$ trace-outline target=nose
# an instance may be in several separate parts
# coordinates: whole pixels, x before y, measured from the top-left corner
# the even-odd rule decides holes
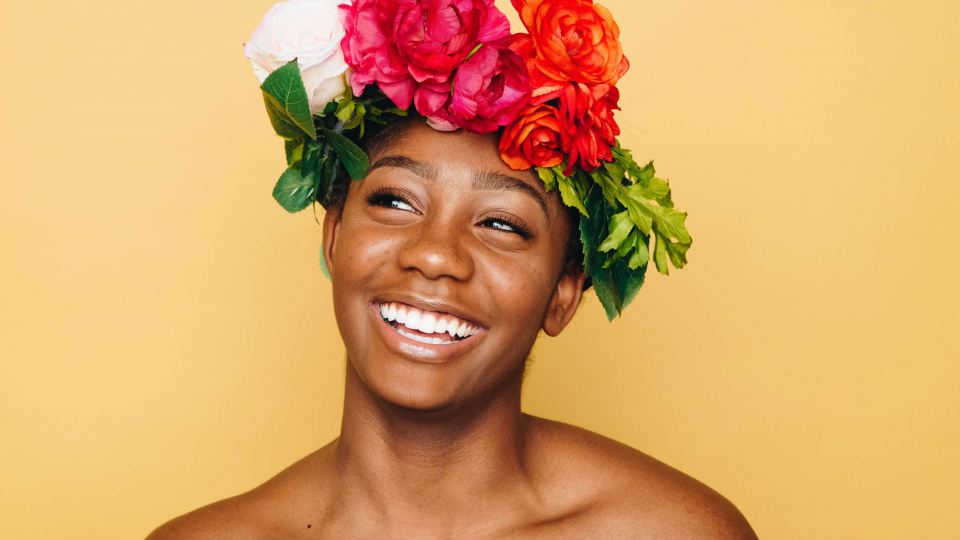
[[[460,225],[444,220],[426,220],[421,222],[407,239],[399,253],[399,263],[404,270],[418,271],[427,279],[438,280],[444,277],[463,282],[469,280],[474,271],[474,263],[469,249],[461,235]]]

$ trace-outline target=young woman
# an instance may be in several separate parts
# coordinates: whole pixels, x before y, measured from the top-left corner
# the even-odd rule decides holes
[[[335,314],[347,353],[346,389],[340,437],[254,490],[175,519],[155,531],[148,540],[235,539],[549,539],[640,538],[663,539],[750,539],[756,536],[735,507],[711,489],[636,450],[573,426],[522,414],[521,391],[526,360],[540,332],[557,337],[574,317],[588,283],[582,243],[591,244],[581,212],[543,172],[560,164],[540,162],[517,169],[503,153],[511,119],[490,129],[441,131],[423,121],[419,109],[356,138],[369,161],[363,180],[351,182],[342,171],[326,190],[316,189],[310,195],[328,209],[323,225],[324,260],[332,281]],[[319,176],[312,186],[323,186],[323,159],[350,158],[337,136],[357,112],[332,120],[331,109],[314,117],[325,141],[333,146],[316,165]],[[308,178],[312,170],[304,165],[316,144],[304,137],[287,159],[297,178]],[[595,267],[589,279],[615,293],[618,283]],[[589,187],[580,205],[601,204],[600,187]],[[621,186],[643,185],[641,175],[622,171]],[[286,208],[292,203],[279,184],[275,195]],[[623,258],[623,273],[637,270]],[[363,11],[364,0],[345,9]]]

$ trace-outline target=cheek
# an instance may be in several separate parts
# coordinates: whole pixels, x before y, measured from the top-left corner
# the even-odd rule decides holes
[[[554,268],[550,261],[526,254],[522,256],[511,257],[502,255],[486,257],[479,261],[477,276],[488,297],[495,299],[499,319],[516,330],[536,336],[552,294],[556,279]]]

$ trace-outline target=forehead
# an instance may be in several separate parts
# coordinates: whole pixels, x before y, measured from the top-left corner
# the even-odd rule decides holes
[[[377,156],[371,156],[373,162],[380,156],[400,155],[433,165],[436,169],[474,174],[487,173],[497,173],[515,177],[542,191],[544,186],[532,171],[514,171],[501,159],[499,151],[499,137],[497,133],[485,134],[477,134],[462,130],[451,132],[438,131],[421,122],[414,121],[404,132],[380,149]]]

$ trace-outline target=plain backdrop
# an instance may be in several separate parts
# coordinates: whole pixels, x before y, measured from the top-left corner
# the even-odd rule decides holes
[[[525,411],[592,429],[647,452],[714,487],[737,504],[763,539],[960,539],[960,281],[957,277],[960,185],[960,2],[936,1],[606,0],[620,25],[632,70],[621,82],[623,143],[670,180],[694,238],[689,267],[666,278],[652,274],[635,304],[611,325],[592,296],[564,335],[539,342],[524,396]],[[344,368],[343,350],[330,305],[330,286],[317,267],[320,230],[311,211],[289,216],[269,196],[284,166],[281,140],[272,134],[243,44],[271,4],[270,0],[4,2],[0,36],[0,537],[19,540],[141,539],[164,520],[251,488],[338,435]]]

